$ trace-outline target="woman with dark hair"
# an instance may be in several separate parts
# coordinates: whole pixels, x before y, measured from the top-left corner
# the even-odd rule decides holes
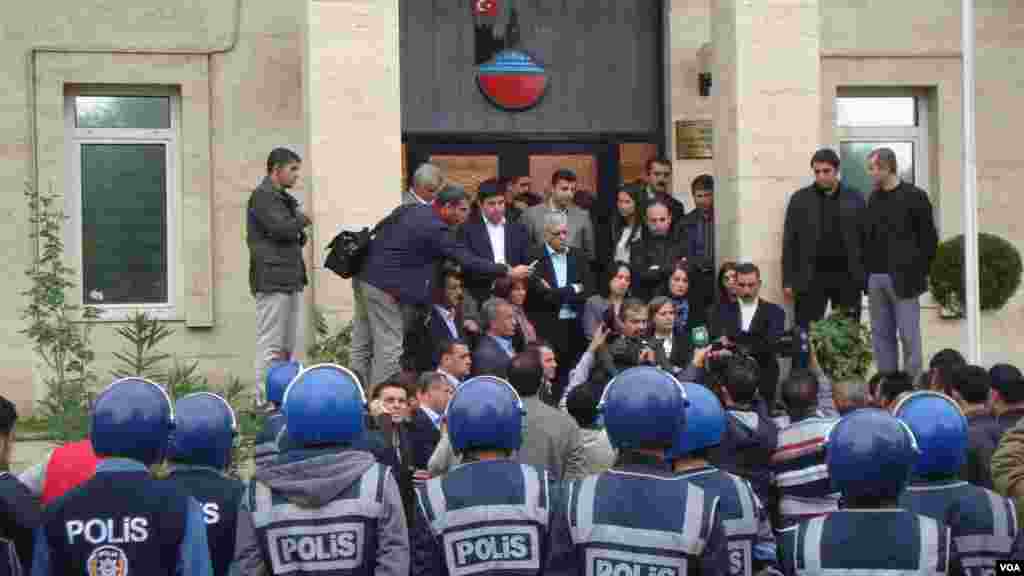
[[[736,301],[736,262],[730,261],[722,262],[717,279],[718,296],[719,298],[718,303],[731,303]]]
[[[680,372],[683,367],[688,365],[692,352],[689,340],[684,334],[677,333],[674,327],[677,316],[677,309],[672,299],[665,296],[657,296],[649,302],[650,333],[650,343],[655,353],[656,364],[661,368],[674,374]]]
[[[673,271],[668,281],[667,293],[669,299],[675,306],[676,315],[673,324],[673,332],[687,343],[688,349],[693,346],[693,330],[698,327],[704,326],[706,330],[706,312],[691,299],[690,269],[687,264],[680,262]]]
[[[640,241],[642,237],[643,227],[643,216],[639,208],[639,203],[635,195],[635,187],[625,186],[616,193],[616,210],[612,211],[608,220],[608,225],[603,227],[604,232],[597,235],[597,250],[599,269],[603,272],[607,272],[607,266],[613,262],[619,262],[630,263],[630,254],[632,245]]]
[[[629,291],[631,285],[632,275],[629,264],[622,261],[616,261],[608,268],[603,281],[598,285],[599,293],[592,296],[587,300],[584,306],[582,325],[584,336],[588,341],[592,339],[594,332],[601,323],[608,324],[608,328],[614,332],[619,332],[621,306]]]
[[[494,296],[505,299],[512,305],[515,311],[516,329],[516,334],[513,338],[513,347],[519,352],[523,351],[526,347],[536,343],[538,339],[535,327],[525,314],[525,304],[528,288],[526,280],[513,280],[507,277],[496,280],[493,291]]]

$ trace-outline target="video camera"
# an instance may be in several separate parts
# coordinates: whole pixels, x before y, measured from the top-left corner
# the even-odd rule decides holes
[[[752,357],[767,353],[777,357],[792,359],[794,368],[808,368],[810,359],[810,343],[807,331],[797,325],[781,334],[773,340],[769,341],[751,335],[740,335],[735,342],[728,344],[717,342],[713,343],[706,360],[706,372],[719,372],[725,365],[729,358],[736,356],[745,356]]]

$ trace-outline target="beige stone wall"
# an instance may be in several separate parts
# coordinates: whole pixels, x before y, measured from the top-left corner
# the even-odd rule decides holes
[[[308,6],[305,69],[309,147],[312,163],[311,176],[314,217],[314,287],[317,306],[339,323],[348,320],[352,313],[351,285],[331,272],[320,267],[324,258],[322,251],[341,227],[356,228],[373,225],[397,205],[401,181],[401,137],[398,17],[398,0],[366,0],[346,2],[310,0]]]
[[[674,120],[710,120],[713,116],[713,98],[699,96],[698,74],[702,71],[697,52],[711,41],[711,0],[671,0],[669,7],[669,33],[667,37],[669,44],[670,64],[669,75],[670,87],[668,115],[669,125],[666,129],[667,139],[667,153],[674,162],[673,173],[673,186],[675,196],[683,201],[689,210],[694,207],[689,184],[698,174],[713,173],[714,163],[712,159],[694,159],[678,160],[675,144]]]
[[[7,305],[0,310],[0,321],[4,326],[0,357],[5,367],[0,393],[17,401],[23,413],[42,391],[27,340],[18,333],[23,324],[18,315],[26,285],[21,271],[28,267],[31,253],[26,209],[21,197],[23,183],[38,178],[40,184],[67,193],[61,101],[65,83],[125,82],[136,83],[160,82],[179,86],[183,115],[180,163],[179,259],[178,292],[183,307],[165,351],[199,361],[201,370],[217,385],[232,375],[251,381],[254,376],[254,306],[247,284],[248,265],[244,237],[244,202],[263,174],[266,155],[276,145],[290,146],[304,154],[304,121],[302,101],[303,12],[285,4],[209,0],[205,2],[105,0],[71,11],[63,1],[47,0],[23,6],[18,18],[3,22],[0,43],[5,90],[0,95],[0,179],[8,193],[2,207],[9,223],[2,230],[9,276],[0,293]],[[111,353],[122,346],[111,324],[101,324],[95,332],[98,372],[105,379],[111,364]],[[230,47],[238,24],[237,44]],[[206,53],[232,47],[224,54]]]

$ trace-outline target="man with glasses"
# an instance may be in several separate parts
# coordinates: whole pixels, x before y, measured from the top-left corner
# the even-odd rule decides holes
[[[794,303],[797,324],[806,329],[813,322],[823,318],[828,304],[834,310],[840,309],[859,321],[865,279],[861,245],[863,214],[866,206],[862,192],[841,183],[839,175],[840,160],[835,151],[826,148],[816,151],[810,162],[816,180],[813,184],[794,192],[786,211],[783,238],[783,286],[786,299]]]
[[[780,306],[759,297],[761,282],[759,269],[754,263],[741,263],[736,270],[737,301],[732,303],[720,303],[717,309],[712,333],[723,343],[729,346],[737,346],[756,360],[760,370],[759,390],[762,397],[771,405],[774,401],[780,370],[774,351],[774,344],[785,330],[785,313]]]

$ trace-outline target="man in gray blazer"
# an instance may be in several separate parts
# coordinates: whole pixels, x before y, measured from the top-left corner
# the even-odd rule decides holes
[[[429,163],[425,163],[420,165],[414,173],[410,187],[402,193],[402,204],[417,204],[430,205],[433,201],[436,194],[441,189],[444,184],[443,174],[438,166]]]
[[[589,263],[595,258],[595,236],[589,212],[576,206],[573,201],[576,191],[577,176],[569,169],[560,169],[553,174],[551,180],[551,190],[546,202],[526,209],[522,217],[522,223],[527,227],[529,242],[532,250],[540,250],[545,245],[545,218],[548,213],[561,213],[566,216],[568,227],[568,245],[581,251]]]
[[[536,349],[531,349],[514,357],[508,368],[509,381],[523,401],[526,413],[523,425],[523,443],[516,456],[518,462],[535,466],[547,470],[555,481],[570,480],[586,477],[587,473],[581,430],[574,420],[567,414],[543,403],[537,395],[543,380],[543,369],[540,355]],[[441,439],[429,461],[428,469],[432,477],[446,473],[450,468],[459,463],[459,456],[454,453],[446,433]]]

